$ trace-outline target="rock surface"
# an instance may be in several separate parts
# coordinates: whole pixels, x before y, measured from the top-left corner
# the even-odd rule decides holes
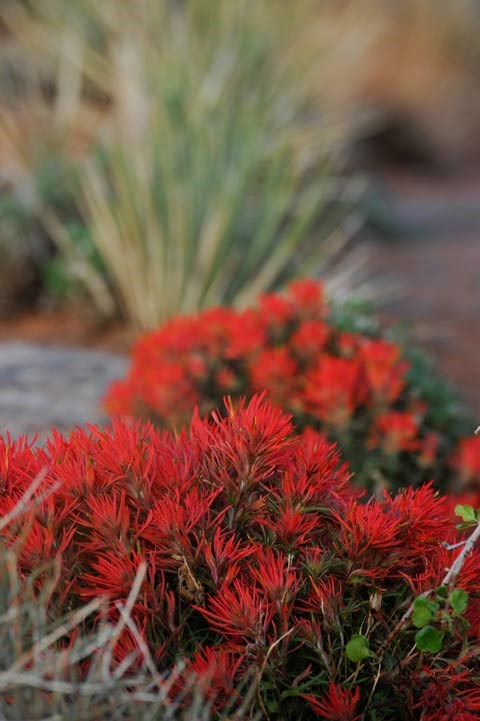
[[[65,348],[58,346],[44,346],[20,342],[0,344],[0,433],[10,432],[13,438],[25,433],[31,437],[38,434],[38,440],[43,441],[53,427],[65,432],[76,426],[88,423],[106,423],[107,419],[100,406],[101,399],[109,383],[124,374],[128,363],[127,359],[110,353],[74,348]]]

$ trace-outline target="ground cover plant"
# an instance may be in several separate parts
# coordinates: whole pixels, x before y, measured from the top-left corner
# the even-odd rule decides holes
[[[223,396],[239,397],[265,391],[272,402],[292,414],[298,432],[310,427],[325,433],[339,444],[353,471],[358,484],[375,491],[435,479],[439,486],[453,486],[462,490],[480,488],[480,439],[463,439],[455,452],[459,434],[465,427],[460,416],[445,395],[439,408],[439,396],[428,366],[422,370],[417,359],[409,360],[399,344],[386,338],[372,325],[355,327],[344,314],[329,308],[319,283],[308,280],[293,282],[285,294],[269,294],[261,296],[256,307],[243,311],[224,308],[209,309],[197,315],[178,317],[138,340],[133,349],[131,366],[126,378],[111,385],[105,401],[109,412],[130,417],[148,417],[161,426],[181,428],[188,421],[197,405],[201,416],[222,405]]]
[[[179,434],[157,430],[150,424],[130,426],[119,420],[108,429],[75,430],[68,438],[54,432],[43,448],[4,438],[0,441],[1,514],[4,547],[18,549],[15,566],[21,578],[31,578],[31,591],[38,594],[53,576],[52,591],[44,595],[47,619],[59,618],[102,596],[105,602],[82,620],[82,633],[100,632],[124,619],[126,606],[130,612],[111,650],[111,662],[135,675],[146,652],[159,673],[168,674],[182,658],[185,670],[175,678],[171,693],[189,703],[188,679],[194,673],[215,718],[247,677],[249,710],[266,719],[293,719],[473,721],[480,711],[478,648],[480,629],[480,555],[476,542],[480,529],[473,508],[459,508],[466,526],[463,546],[453,543],[458,537],[449,504],[428,485],[361,503],[335,448],[311,428],[302,436],[293,433],[290,417],[258,396],[205,420],[195,416],[189,430]],[[63,633],[60,645],[64,651],[74,648],[76,633]],[[79,668],[87,677],[96,662],[84,658]]]

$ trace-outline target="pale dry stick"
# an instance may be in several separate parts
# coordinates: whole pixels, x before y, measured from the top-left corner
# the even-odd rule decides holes
[[[462,550],[453,563],[443,580],[442,585],[450,587],[454,584],[464,564],[466,556],[472,551],[480,537],[480,523],[478,523],[475,529],[466,541]]]
[[[102,694],[113,687],[113,683],[81,681],[76,682],[53,679],[47,679],[37,675],[33,672],[20,672],[11,678],[8,688],[15,686],[26,686],[64,695],[77,693],[81,695],[85,695]],[[123,679],[114,683],[122,689],[126,689],[124,694],[117,693],[115,697],[117,701],[128,701],[142,699],[140,700],[155,703],[164,700],[156,694],[148,694],[139,692],[132,695],[129,689],[136,685],[144,683],[144,678],[141,676]]]
[[[13,676],[19,673],[21,669],[31,662],[33,658],[37,656],[51,646],[58,640],[80,625],[86,618],[101,607],[104,603],[103,599],[95,599],[84,607],[78,610],[57,629],[48,634],[41,639],[30,649],[20,656],[20,658],[6,671],[0,673],[0,690],[8,687],[12,680]]]
[[[114,628],[108,644],[108,648],[102,660],[102,670],[104,678],[108,678],[110,668],[115,644],[127,624],[126,619],[130,617],[133,608],[141,589],[142,584],[146,575],[147,565],[144,560],[138,568],[130,593],[123,608],[123,612],[120,619]]]
[[[116,605],[127,627],[131,632],[142,654],[147,667],[151,674],[153,679],[159,679],[163,680],[156,667],[148,647],[141,635],[136,624],[132,620],[131,616],[127,611],[125,607],[118,603]]]

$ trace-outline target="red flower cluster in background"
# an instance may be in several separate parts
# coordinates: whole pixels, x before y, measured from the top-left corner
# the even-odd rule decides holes
[[[274,719],[357,719],[368,706],[372,718],[383,719],[417,719],[420,704],[423,721],[458,718],[450,708],[465,714],[460,718],[471,719],[477,711],[480,674],[476,649],[480,639],[480,553],[476,548],[469,554],[454,584],[468,595],[468,604],[460,615],[447,609],[437,623],[444,638],[441,652],[425,653],[414,646],[415,627],[402,619],[415,594],[436,590],[459,551],[443,544],[456,538],[448,503],[428,485],[361,503],[335,448],[313,429],[294,435],[290,418],[259,396],[245,405],[243,401],[204,421],[195,415],[189,430],[176,434],[145,424],[128,425],[117,420],[110,429],[76,430],[67,438],[54,432],[42,449],[0,438],[0,514],[9,514],[35,479],[42,478],[35,505],[4,528],[4,545],[20,544],[20,572],[36,571],[39,586],[54,562],[61,563],[60,580],[51,601],[53,614],[66,612],[101,594],[107,601],[97,620],[118,617],[117,602],[126,600],[141,562],[148,567],[132,615],[160,670],[168,672],[179,658],[186,658],[186,690],[194,673],[216,710],[222,710],[245,675],[258,687],[251,703]],[[127,628],[116,645],[116,660],[121,663],[135,648],[135,639]],[[349,640],[358,637],[369,646],[357,674],[357,662],[347,652]],[[384,379],[376,388],[385,397]],[[434,691],[442,683],[442,697]]]
[[[134,347],[132,365],[126,378],[112,384],[105,401],[109,413],[130,417],[149,417],[159,425],[179,428],[188,423],[197,405],[201,416],[220,406],[225,395],[237,398],[265,390],[270,400],[292,414],[298,431],[311,426],[339,443],[355,474],[356,482],[371,489],[394,488],[406,483],[415,485],[435,478],[441,486],[449,476],[452,484],[458,480],[480,490],[480,444],[461,445],[453,465],[449,461],[452,442],[430,424],[428,407],[408,380],[408,365],[399,346],[382,338],[339,330],[331,321],[321,285],[310,280],[292,283],[285,294],[269,294],[259,297],[258,308],[241,311],[225,308],[214,308],[193,316],[175,318],[156,331],[141,338]],[[456,479],[455,466],[461,469]]]

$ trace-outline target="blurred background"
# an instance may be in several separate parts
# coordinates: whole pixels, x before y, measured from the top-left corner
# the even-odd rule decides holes
[[[173,315],[220,303],[248,306],[262,292],[303,274],[323,278],[332,297],[341,300],[353,297],[373,307],[387,323],[401,323],[414,340],[433,354],[447,378],[457,384],[471,407],[480,412],[480,90],[480,2],[473,0],[225,0],[0,0],[0,425],[34,432],[48,422],[59,425],[95,419],[95,404],[108,380],[121,372],[133,338]]]

